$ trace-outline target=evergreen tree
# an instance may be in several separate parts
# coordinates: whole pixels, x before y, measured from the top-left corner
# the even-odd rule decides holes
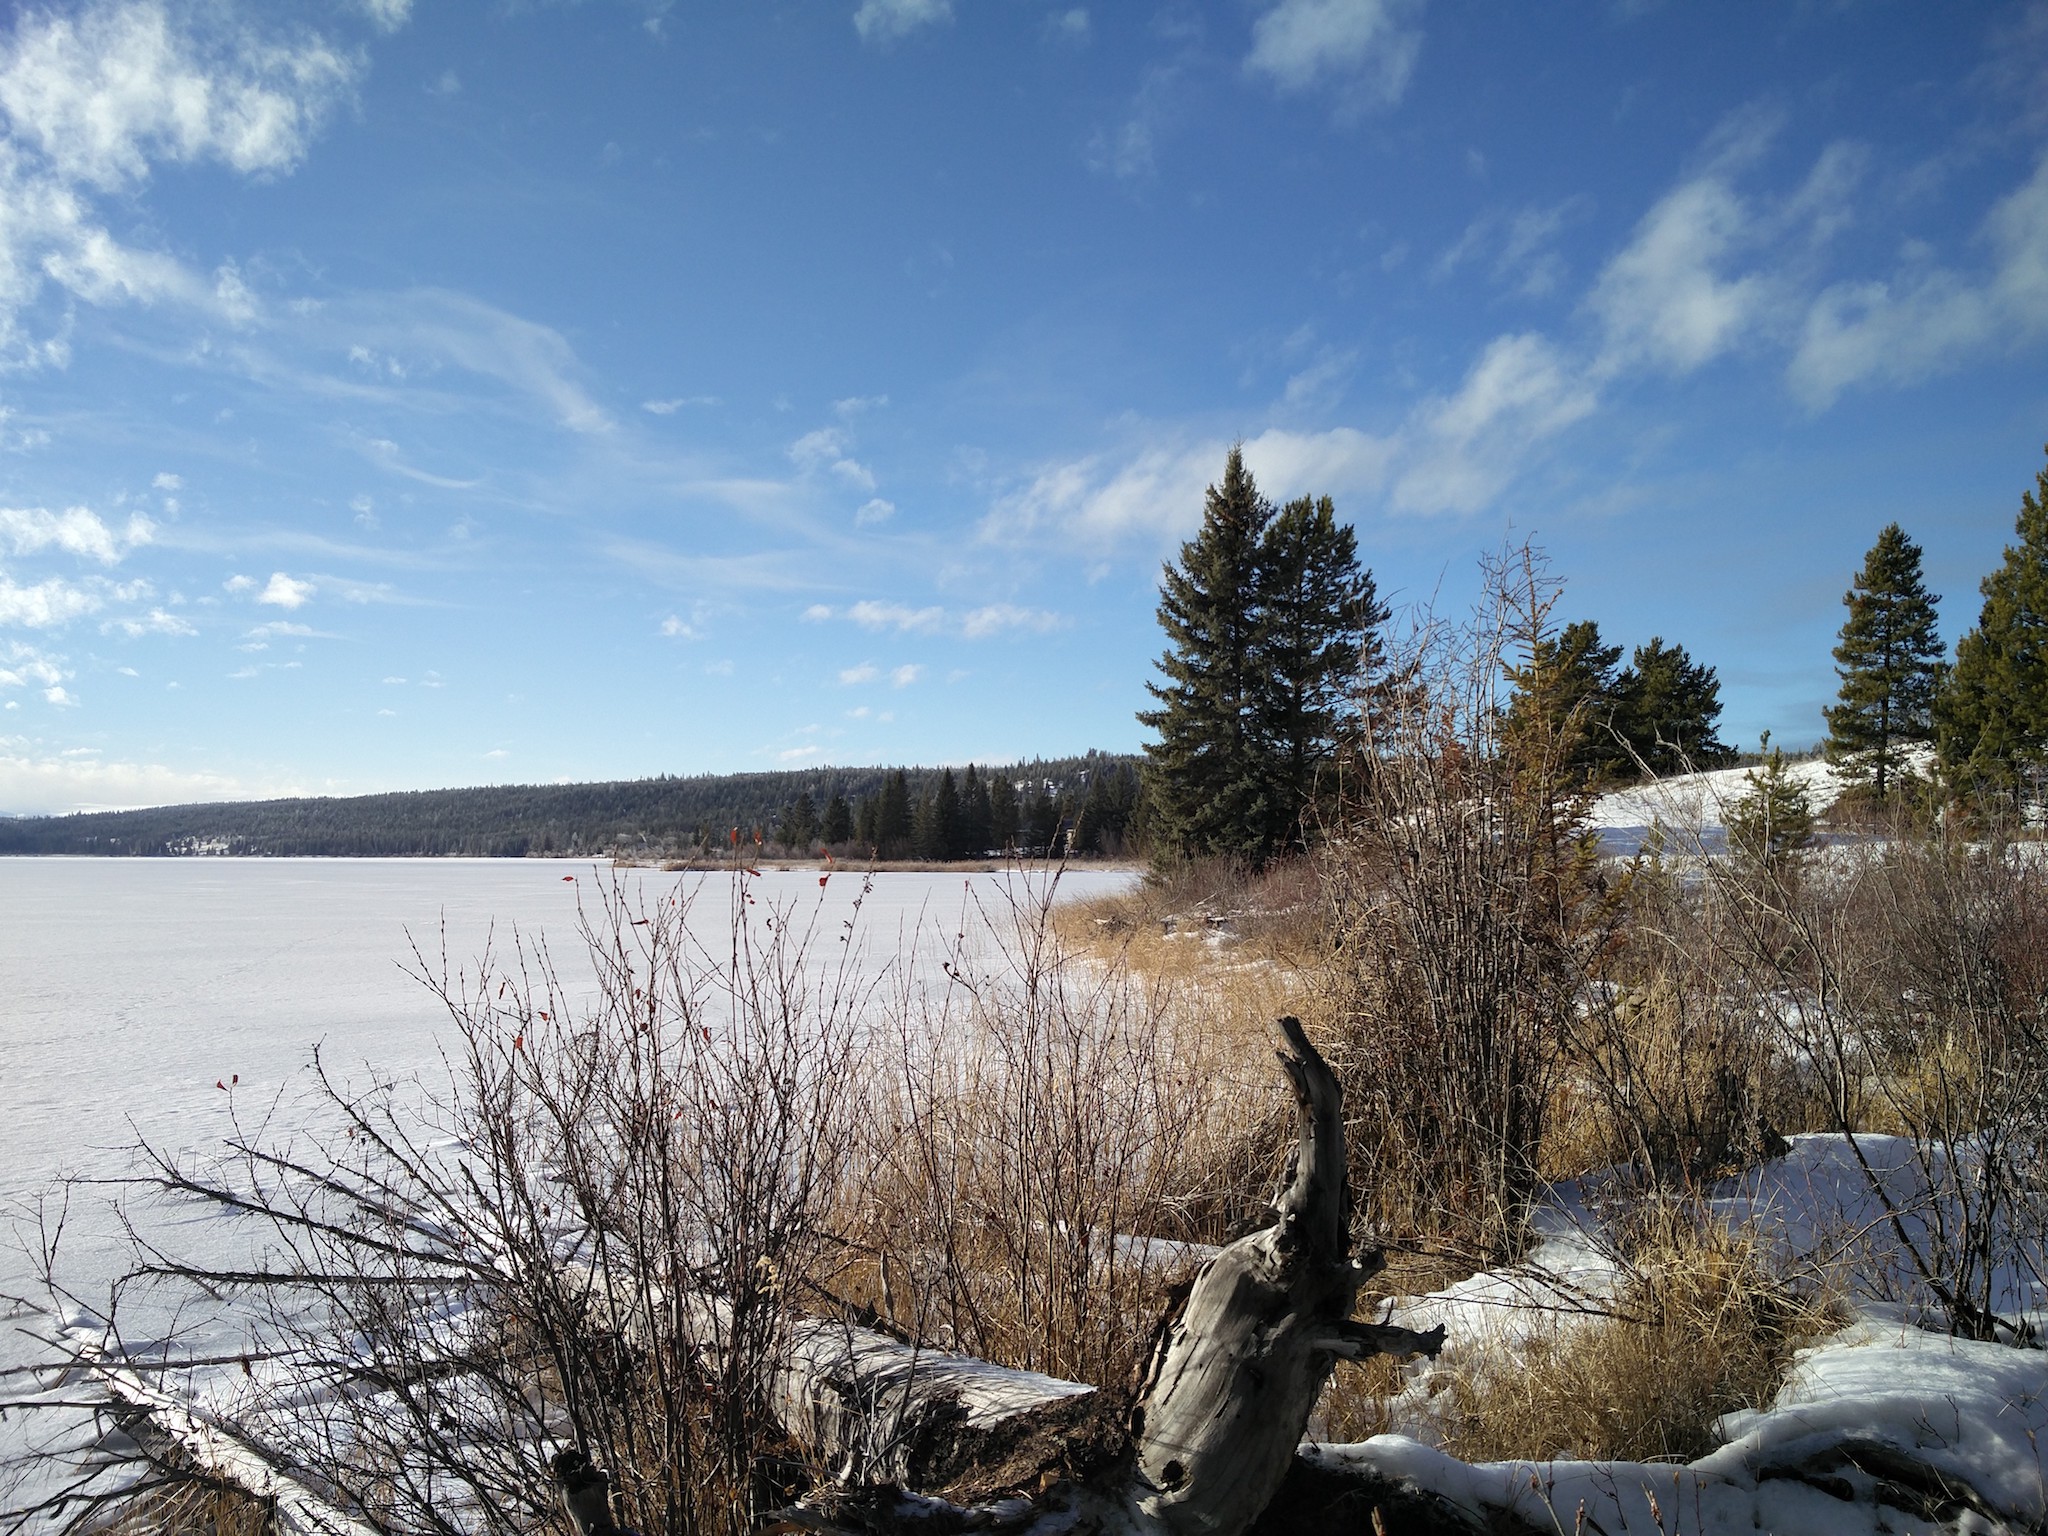
[[[2003,564],[1979,585],[1984,600],[1977,626],[1959,641],[1955,666],[1936,700],[1937,748],[1945,775],[1957,786],[2008,794],[2017,806],[2041,774],[2048,751],[2048,468],[2041,470],[2034,491],[2024,492],[2016,526],[2019,543],[2005,547]]]
[[[815,838],[818,830],[818,821],[814,803],[809,792],[805,790],[778,818],[777,838],[786,846],[794,850],[806,850]]]
[[[1035,787],[1027,803],[1023,839],[1026,850],[1045,856],[1052,856],[1058,852],[1054,845],[1060,822],[1058,807],[1045,783],[1041,780]]]
[[[1267,766],[1265,848],[1302,845],[1302,812],[1317,798],[1319,771],[1334,757],[1355,683],[1377,672],[1383,661],[1379,631],[1388,616],[1370,573],[1359,566],[1354,530],[1337,522],[1333,503],[1328,497],[1292,501],[1272,519],[1261,542],[1258,583],[1256,725]]]
[[[1019,809],[1015,785],[1006,777],[993,775],[986,781],[989,806],[989,842],[993,849],[1004,851],[1012,850],[1018,843]]]
[[[1114,856],[1124,853],[1129,843],[1138,799],[1138,778],[1128,767],[1118,766],[1094,771],[1075,823],[1075,845],[1079,852]]]
[[[1748,789],[1731,809],[1726,820],[1730,849],[1748,864],[1773,875],[1784,873],[1794,856],[1811,843],[1814,819],[1806,786],[1791,775],[1781,749],[1769,747],[1769,733],[1765,731],[1760,745],[1765,754],[1762,766],[1743,775]]]
[[[853,819],[843,794],[835,789],[823,815],[819,836],[826,845],[842,845],[850,841],[854,835]]]
[[[1842,702],[1825,710],[1829,731],[1825,752],[1853,780],[1870,782],[1882,799],[1909,746],[1934,740],[1933,704],[1941,674],[1941,647],[1936,628],[1935,597],[1927,592],[1922,577],[1922,551],[1895,522],[1884,527],[1843,600],[1849,611],[1834,652]]]
[[[1715,734],[1715,723],[1721,712],[1715,669],[1694,663],[1681,645],[1666,645],[1660,637],[1653,637],[1647,645],[1635,647],[1630,665],[1616,683],[1616,727],[1646,770],[1659,777],[1719,766],[1736,756]]]
[[[919,799],[914,819],[913,845],[917,857],[929,860],[945,860],[960,857],[960,790],[949,767],[932,791]]]
[[[881,795],[868,795],[860,799],[855,819],[855,839],[860,846],[871,851],[878,849],[880,840],[879,823]]]
[[[960,824],[961,857],[980,857],[999,845],[992,841],[992,810],[988,781],[979,775],[975,766],[969,763],[961,787]]]
[[[1301,840],[1301,819],[1350,709],[1350,685],[1380,661],[1378,629],[1386,617],[1369,573],[1358,564],[1355,533],[1338,523],[1330,499],[1301,498],[1276,514],[1259,492],[1238,448],[1231,449],[1220,482],[1207,488],[1202,526],[1164,573],[1158,615],[1170,647],[1157,664],[1164,680],[1147,686],[1161,706],[1138,715],[1159,737],[1147,746],[1143,788],[1154,846],[1186,855],[1231,855],[1260,860]]]
[[[912,832],[910,797],[904,770],[897,768],[885,780],[878,809],[875,844],[881,858],[901,858],[908,849]]]
[[[1261,694],[1257,606],[1262,538],[1274,514],[1244,463],[1240,447],[1229,451],[1221,483],[1207,488],[1202,526],[1163,574],[1158,616],[1170,647],[1157,663],[1165,682],[1146,685],[1161,707],[1139,713],[1139,720],[1159,734],[1146,748],[1154,811],[1164,840],[1185,854],[1263,854],[1269,845],[1271,818],[1266,807],[1270,774],[1258,745],[1255,714]]]
[[[1630,777],[1635,771],[1634,762],[1616,727],[1619,698],[1617,671],[1623,648],[1603,644],[1596,622],[1586,620],[1567,625],[1554,636],[1537,637],[1526,665],[1508,672],[1514,688],[1508,709],[1510,727],[1558,734],[1569,743],[1563,775],[1566,788],[1580,789],[1607,777]]]

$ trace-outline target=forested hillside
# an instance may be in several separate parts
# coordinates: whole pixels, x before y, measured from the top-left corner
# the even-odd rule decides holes
[[[900,772],[909,812],[942,802],[950,769],[818,768],[770,773],[673,777],[591,784],[523,785],[179,806],[0,821],[0,854],[347,856],[489,856],[683,855],[695,849],[728,847],[735,828],[747,844],[780,845],[786,832],[797,850],[815,852],[823,827],[798,809],[844,803],[850,816],[865,804],[881,807],[891,780]],[[1064,831],[1087,830],[1080,852],[1120,852],[1129,840],[1136,786],[1134,757],[1092,752],[1084,756],[995,765],[978,777],[983,784],[1010,784],[1020,811],[1012,841],[1022,848],[1043,847]],[[927,815],[917,822],[933,846],[915,846],[908,832],[884,853],[932,856],[978,854]]]

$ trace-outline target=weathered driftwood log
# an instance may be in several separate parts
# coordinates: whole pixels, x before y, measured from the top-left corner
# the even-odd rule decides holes
[[[1378,1268],[1378,1254],[1355,1260],[1350,1251],[1350,1206],[1340,1086],[1294,1017],[1278,1020],[1285,1044],[1278,1054],[1297,1099],[1299,1132],[1291,1183],[1280,1199],[1275,1224],[1232,1243],[1199,1270],[1183,1305],[1163,1320],[1133,1419],[1135,1457],[1131,1501],[1138,1513],[1179,1536],[1238,1536],[1258,1518],[1289,1471],[1312,1410],[1338,1358],[1438,1352],[1444,1330],[1426,1333],[1350,1321],[1358,1286]]]
[[[1080,1469],[1091,1444],[1114,1435],[1114,1409],[1106,1413],[1093,1387],[1032,1372],[1004,1368],[979,1359],[916,1349],[878,1332],[840,1323],[809,1321],[800,1324],[776,1376],[776,1410],[786,1430],[844,1484],[886,1483],[969,1499],[986,1490],[1034,1485],[1047,1472]]]

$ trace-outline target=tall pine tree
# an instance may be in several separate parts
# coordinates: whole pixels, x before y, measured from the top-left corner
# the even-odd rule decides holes
[[[1922,550],[1893,522],[1883,529],[1843,601],[1850,610],[1833,653],[1840,682],[1840,703],[1825,710],[1828,725],[1827,756],[1854,780],[1870,782],[1881,799],[1902,765],[1907,748],[1934,740],[1933,703],[1941,675],[1942,646],[1937,634],[1935,596],[1927,592],[1922,575]]]
[[[1268,781],[1263,797],[1268,820],[1263,843],[1268,848],[1302,845],[1302,812],[1318,798],[1320,772],[1333,759],[1355,684],[1379,670],[1383,660],[1379,631],[1388,616],[1371,575],[1358,564],[1355,531],[1337,522],[1333,502],[1327,497],[1297,499],[1281,509],[1265,531],[1259,554],[1257,654],[1261,674],[1255,696],[1256,725]]]
[[[2018,543],[2005,548],[2003,564],[1980,583],[1984,601],[1977,626],[1959,641],[1954,669],[1936,701],[1937,748],[1945,775],[1958,787],[2006,794],[2018,805],[2040,777],[2048,754],[2048,468],[2041,470],[2034,491],[2024,492],[2016,526]]]
[[[1019,829],[1019,806],[1014,784],[1007,777],[991,776],[987,784],[990,813],[990,846],[999,851],[1009,851],[1017,844]]]
[[[1243,462],[1241,448],[1230,449],[1221,483],[1207,488],[1201,529],[1164,571],[1158,617],[1170,645],[1158,664],[1166,682],[1146,684],[1162,707],[1139,713],[1140,722],[1158,731],[1159,740],[1146,746],[1151,792],[1163,841],[1185,854],[1264,854],[1269,836],[1266,773],[1256,729],[1260,666],[1257,606],[1261,540],[1274,514]]]
[[[887,859],[900,858],[908,851],[912,832],[910,797],[905,772],[899,768],[892,771],[885,780],[877,808],[875,844],[879,857]]]
[[[1161,706],[1138,715],[1160,738],[1147,746],[1144,782],[1148,835],[1158,853],[1247,857],[1257,862],[1301,840],[1301,822],[1349,708],[1349,688],[1378,658],[1378,628],[1386,616],[1369,573],[1358,565],[1354,532],[1338,523],[1330,499],[1299,499],[1277,514],[1259,492],[1238,448],[1230,450],[1221,481],[1206,492],[1202,527],[1164,572],[1158,615],[1170,646],[1158,664],[1165,681],[1147,685]]]

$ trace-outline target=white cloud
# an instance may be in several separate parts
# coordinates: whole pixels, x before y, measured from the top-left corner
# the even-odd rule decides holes
[[[297,164],[321,121],[352,86],[358,67],[322,39],[303,33],[293,45],[267,41],[246,28],[202,36],[192,25],[208,13],[188,11],[174,25],[168,7],[157,0],[120,4],[102,0],[74,16],[28,12],[0,54],[0,102],[18,138],[36,147],[64,181],[111,191],[125,189],[147,178],[152,160],[183,164],[215,159],[244,174],[287,172]]]
[[[316,589],[312,583],[295,579],[282,572],[274,572],[264,588],[254,600],[259,603],[295,610],[310,600]]]
[[[921,27],[948,22],[952,17],[951,0],[862,0],[853,17],[853,25],[864,40],[888,41],[905,36]]]
[[[933,606],[914,609],[899,603],[863,600],[846,609],[844,616],[861,627],[872,631],[893,630],[900,632],[934,632],[944,624],[946,616],[943,607]]]
[[[387,32],[395,31],[403,27],[410,18],[412,0],[359,0],[362,9],[378,29]]]
[[[255,585],[254,579],[242,574],[236,574],[223,581],[223,590],[232,593],[239,593],[252,589]]]
[[[1400,510],[1422,512],[1473,512],[1488,504],[1512,478],[1531,448],[1593,412],[1598,392],[1542,335],[1526,333],[1496,337],[1476,362],[1455,394],[1425,402],[1417,411],[1406,434],[1406,462],[1393,489],[1393,504]]]
[[[706,676],[731,676],[734,672],[734,663],[729,659],[722,659],[706,663],[703,669]]]
[[[890,679],[892,686],[899,689],[912,685],[922,677],[926,669],[921,664],[905,664],[891,670]]]
[[[0,688],[15,688],[33,685],[45,687],[59,684],[72,675],[61,666],[63,659],[18,642],[6,642],[0,653]]]
[[[1336,395],[1357,361],[1356,350],[1336,351],[1325,347],[1312,364],[1288,377],[1283,392],[1283,403],[1292,408],[1311,407],[1328,401]]]
[[[1606,265],[1587,303],[1605,327],[1605,367],[1654,366],[1678,373],[1692,372],[1736,344],[1759,319],[1768,296],[1764,278],[1754,273],[1731,279],[1720,274],[1728,256],[1756,239],[1749,211],[1730,186],[1716,174],[1685,182],[1661,199],[1640,221],[1628,246]]]
[[[117,630],[131,638],[139,638],[146,635],[159,634],[182,637],[195,635],[198,631],[191,623],[161,608],[153,608],[141,618],[127,617],[111,620],[102,625],[103,632]]]
[[[154,489],[169,492],[177,492],[183,488],[183,481],[179,475],[169,472],[160,472],[153,478],[152,485]]]
[[[1124,181],[1148,177],[1155,169],[1158,143],[1178,118],[1180,70],[1172,66],[1152,66],[1145,71],[1124,121],[1113,129],[1098,129],[1091,139],[1086,156],[1089,169]]]
[[[877,483],[872,471],[851,456],[848,450],[850,441],[846,431],[837,427],[824,427],[803,435],[787,449],[789,458],[802,472],[811,473],[825,468],[857,489],[872,491]]]
[[[2000,201],[1984,221],[1980,237],[1993,256],[1990,272],[1973,277],[1934,264],[1923,251],[1912,251],[1892,281],[1839,283],[1821,292],[1810,307],[1789,372],[1791,387],[1809,406],[1823,408],[1847,387],[1875,380],[1903,384],[1933,376],[1974,352],[2010,346],[2048,332],[2048,157],[2042,158],[2029,181]]]
[[[1048,35],[1060,41],[1077,44],[1087,42],[1091,35],[1091,17],[1085,8],[1076,7],[1048,14],[1045,26]]]
[[[825,622],[832,618],[834,611],[829,605],[819,604],[811,604],[803,612],[801,617],[804,622],[811,623]]]
[[[100,609],[104,601],[97,591],[53,577],[31,586],[18,585],[5,574],[0,574],[0,625],[33,628],[53,628]]]
[[[690,623],[675,615],[671,615],[663,620],[659,628],[661,634],[672,638],[695,639],[700,638],[700,631]]]
[[[983,524],[983,537],[1003,541],[1056,531],[1103,545],[1131,536],[1182,537],[1200,522],[1205,490],[1221,470],[1229,443],[1213,439],[1140,446],[1119,464],[1103,454],[1043,469],[1021,490],[1000,498]],[[1318,434],[1271,429],[1241,445],[1264,493],[1279,500],[1310,492],[1339,496],[1377,492],[1384,485],[1396,443],[1341,426]]]
[[[61,685],[51,685],[41,691],[46,702],[55,707],[78,707],[80,700]]]
[[[1393,104],[1403,95],[1419,53],[1422,35],[1412,19],[1421,6],[1404,0],[1281,0],[1254,21],[1252,50],[1245,60],[1246,71],[1266,76],[1285,91],[1304,91],[1329,81],[1341,83],[1372,104]]]
[[[356,523],[368,530],[376,530],[380,525],[380,521],[376,515],[374,499],[366,494],[360,494],[350,499],[349,505]]]
[[[663,416],[671,415],[688,406],[715,406],[722,403],[719,397],[706,395],[645,400],[641,408],[648,413]]]
[[[155,525],[146,516],[134,515],[118,535],[90,509],[80,506],[54,514],[43,508],[20,509],[0,507],[0,535],[17,555],[33,554],[51,546],[109,565],[117,563],[130,549],[151,540]]]
[[[982,639],[1008,631],[1021,631],[1043,634],[1064,627],[1067,621],[1063,615],[1045,610],[1029,608],[1007,603],[994,603],[969,611],[961,620],[961,632],[967,639]]]
[[[842,669],[838,674],[838,680],[842,685],[853,686],[873,681],[879,674],[878,670],[873,664],[863,663],[853,667]]]
[[[283,783],[241,781],[220,773],[180,771],[160,764],[97,761],[85,755],[28,756],[24,748],[0,746],[0,811],[25,815],[57,814],[206,801],[237,800],[297,792],[300,786]]]
[[[860,527],[874,526],[886,521],[893,517],[897,509],[894,503],[882,498],[873,498],[862,505],[855,513],[855,526]]]
[[[580,381],[583,369],[568,341],[555,330],[457,292],[423,287],[402,293],[359,296],[333,323],[338,338],[355,337],[351,345],[384,349],[373,356],[394,355],[399,351],[447,364],[506,385],[540,403],[558,425],[584,435],[604,435],[616,429],[609,415],[592,399]],[[465,489],[476,482],[429,481]]]
[[[244,175],[283,175],[294,169],[319,125],[352,88],[359,66],[316,35],[300,31],[290,42],[265,38],[221,7],[180,7],[176,14],[160,0],[92,0],[69,15],[27,10],[0,46],[0,111],[7,123],[0,154],[0,361],[16,367],[68,362],[63,312],[32,316],[47,281],[92,304],[174,301],[227,320],[250,317],[255,297],[231,266],[209,279],[167,255],[125,246],[110,233],[92,206],[95,197],[126,197],[148,179],[152,165],[217,161]]]

